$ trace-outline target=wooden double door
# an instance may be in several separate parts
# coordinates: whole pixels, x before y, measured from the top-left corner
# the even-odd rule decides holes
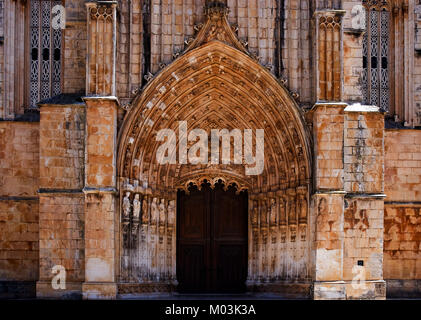
[[[248,244],[248,197],[247,192],[236,193],[236,189],[233,185],[225,191],[222,184],[218,183],[212,190],[208,184],[203,184],[201,190],[194,186],[190,187],[190,195],[182,191],[178,191],[177,212],[177,269],[178,291],[188,293],[227,293],[244,292],[246,288]]]

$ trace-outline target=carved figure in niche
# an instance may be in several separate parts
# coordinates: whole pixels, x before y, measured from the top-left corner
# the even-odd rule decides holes
[[[277,209],[276,200],[273,198],[271,198],[270,215],[270,224],[272,225],[276,225],[277,223]]]
[[[164,225],[166,220],[166,210],[165,199],[161,199],[161,201],[159,205],[159,218],[160,224]]]
[[[253,201],[253,205],[252,214],[251,222],[253,226],[257,226],[258,222],[258,201],[254,200],[256,201]]]
[[[280,220],[280,224],[282,225],[286,225],[286,207],[285,200],[282,198],[280,198],[279,201],[280,205],[279,203]]]
[[[123,199],[123,216],[128,219],[130,216],[131,207],[130,198],[130,192],[126,192],[126,194],[124,198]]]
[[[159,212],[157,200],[158,200],[157,198],[153,198],[151,205],[151,223],[155,225],[159,217]]]
[[[142,204],[142,223],[144,224],[148,224],[149,220],[148,209],[147,197],[146,195],[143,199]]]
[[[289,224],[295,224],[296,222],[296,198],[294,197],[292,197],[290,201],[290,207],[288,221],[289,219]]]
[[[133,202],[133,219],[135,220],[139,220],[141,207],[141,203],[139,199],[139,194],[136,194],[134,199]]]
[[[261,209],[260,224],[263,225],[267,225],[267,209],[266,200],[263,200],[262,202]]]
[[[168,221],[169,225],[174,225],[175,221],[175,202],[174,200],[170,200],[168,206]]]
[[[299,219],[301,223],[305,223],[307,220],[307,203],[306,198],[304,194],[300,194],[299,197],[300,210],[299,215]]]

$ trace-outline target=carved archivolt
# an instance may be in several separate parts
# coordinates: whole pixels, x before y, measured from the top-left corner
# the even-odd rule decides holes
[[[308,184],[310,177],[310,140],[301,113],[289,94],[270,73],[246,55],[233,48],[215,40],[208,43],[187,53],[163,70],[145,89],[133,104],[125,119],[120,135],[118,163],[119,176],[125,179],[129,179],[131,184],[137,183],[153,190],[163,190],[174,189],[177,182],[194,171],[203,171],[209,168],[205,165],[194,166],[175,164],[159,165],[156,159],[157,150],[162,143],[156,140],[158,131],[162,129],[170,129],[177,133],[179,128],[179,121],[187,121],[188,129],[199,128],[209,132],[214,128],[231,130],[235,128],[252,130],[263,129],[265,140],[264,146],[265,154],[264,172],[260,176],[252,177],[246,176],[242,165],[219,165],[218,170],[231,172],[249,182],[252,190],[272,191]],[[179,147],[179,136],[177,139],[176,152]]]
[[[180,180],[176,185],[176,189],[180,190],[184,190],[189,195],[189,189],[191,185],[196,186],[200,190],[201,190],[203,183],[209,183],[211,188],[213,189],[217,183],[222,182],[223,186],[223,190],[227,190],[231,186],[235,186],[237,191],[235,192],[238,193],[245,190],[249,190],[250,186],[248,182],[240,178],[233,177],[228,175],[206,173],[202,175],[196,175],[192,178],[188,177]]]
[[[284,279],[296,279],[306,276],[308,262],[302,253],[307,247],[308,196],[311,173],[311,157],[310,136],[301,112],[293,98],[278,80],[247,53],[245,45],[236,38],[235,31],[228,25],[226,6],[219,4],[206,7],[207,20],[200,29],[196,38],[187,42],[187,50],[150,80],[147,85],[133,102],[126,115],[119,133],[118,170],[121,195],[121,212],[123,239],[122,278],[127,281],[175,280],[175,195],[178,188],[187,191],[191,184],[200,187],[206,181],[212,185],[221,180],[226,188],[235,184],[237,191],[248,190],[250,197],[249,213],[250,217],[249,281]],[[264,131],[264,169],[260,175],[253,176],[247,175],[243,164],[228,163],[222,164],[180,164],[180,160],[173,163],[159,164],[155,157],[162,142],[156,140],[160,129],[169,129],[178,134],[180,121],[187,122],[187,129],[203,129],[210,137],[210,130],[215,129]],[[181,138],[177,135],[175,153],[179,150]],[[252,141],[250,147],[254,152],[256,143]],[[142,203],[140,213],[137,200]],[[231,152],[235,148],[231,142]]]

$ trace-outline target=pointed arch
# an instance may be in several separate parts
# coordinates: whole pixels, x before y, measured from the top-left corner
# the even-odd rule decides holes
[[[189,129],[200,128],[208,131],[212,129],[265,129],[265,169],[261,176],[248,178],[254,190],[268,191],[308,185],[311,175],[311,141],[301,111],[286,89],[264,68],[248,55],[218,40],[212,40],[187,52],[160,72],[134,101],[132,109],[126,115],[119,135],[118,176],[131,182],[135,181],[154,189],[166,189],[175,187],[179,179],[183,180],[183,165],[158,165],[155,158],[157,149],[161,143],[156,141],[156,133],[162,129],[171,129],[177,132],[178,121],[187,121]],[[222,167],[218,169],[246,178],[240,168]],[[206,168],[190,167],[188,171],[203,172]]]

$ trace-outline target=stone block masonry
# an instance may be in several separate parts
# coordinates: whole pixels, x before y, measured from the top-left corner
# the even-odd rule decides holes
[[[419,297],[421,290],[421,213],[421,149],[419,145],[421,130],[385,130],[385,188],[387,196],[384,213],[384,277],[387,282],[387,292],[389,297],[405,297],[410,298]]]
[[[39,249],[38,206],[37,187],[39,179],[39,124],[27,122],[0,122],[0,298],[35,297],[35,282],[38,278]]]
[[[40,233],[39,238],[40,251],[39,256],[39,280],[37,284],[37,297],[75,298],[81,297],[82,284],[84,280],[84,196],[82,189],[84,185],[85,155],[85,133],[86,113],[84,104],[63,105],[56,104],[40,105],[40,131],[41,141],[40,145],[39,220]],[[54,276],[52,270],[54,266],[63,266],[66,271],[66,290],[54,290],[52,286],[52,280]]]

